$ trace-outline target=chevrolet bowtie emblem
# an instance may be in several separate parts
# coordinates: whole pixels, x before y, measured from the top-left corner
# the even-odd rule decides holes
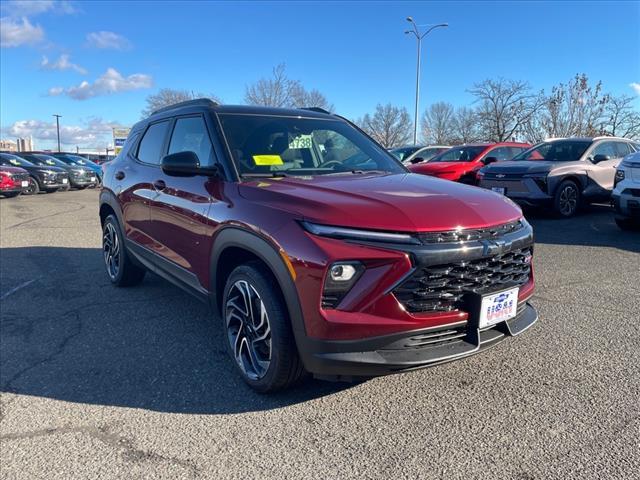
[[[503,174],[498,174],[497,173],[496,178],[503,178],[507,175]]]

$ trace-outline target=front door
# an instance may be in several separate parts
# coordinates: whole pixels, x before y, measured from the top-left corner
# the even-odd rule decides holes
[[[597,162],[589,172],[589,176],[604,193],[612,191],[616,169],[623,156],[620,148],[617,147],[620,142],[612,141],[605,141],[595,147],[589,156],[591,161],[597,160],[598,156],[604,159]]]

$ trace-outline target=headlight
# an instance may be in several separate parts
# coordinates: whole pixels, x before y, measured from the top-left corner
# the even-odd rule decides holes
[[[409,234],[396,233],[356,229],[323,225],[303,221],[300,222],[304,229],[313,234],[326,237],[349,240],[370,241],[375,241],[392,243],[415,244],[420,244],[418,239]]]
[[[622,170],[617,170],[615,174],[614,181],[614,189],[618,182],[625,180],[625,172]]]

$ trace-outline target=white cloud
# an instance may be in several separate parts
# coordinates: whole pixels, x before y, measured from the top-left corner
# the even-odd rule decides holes
[[[77,100],[85,100],[93,97],[134,90],[149,88],[153,86],[153,80],[151,76],[144,74],[134,74],[124,77],[116,70],[112,68],[108,68],[106,72],[92,83],[84,81],[77,86],[67,88],[59,87],[54,87],[49,90],[48,94],[51,96],[65,95]]]
[[[2,48],[15,47],[22,45],[32,45],[41,42],[44,38],[44,32],[40,25],[32,25],[26,17],[19,19],[15,19],[8,17],[2,17],[0,20],[0,45]]]
[[[43,56],[40,66],[42,70],[60,70],[58,71],[72,70],[83,75],[87,73],[86,69],[74,63],[70,62],[70,56],[67,54],[61,54],[57,60],[53,61],[49,61],[48,57]]]
[[[640,95],[640,83],[636,82],[633,82],[628,85],[635,91],[636,95]]]
[[[124,36],[108,31],[101,31],[97,32],[88,33],[86,38],[89,46],[101,49],[109,49],[124,50],[131,47],[131,43]]]
[[[72,14],[78,11],[70,1],[62,0],[57,1],[51,0],[4,0],[2,3],[2,11],[3,15],[14,17],[33,16],[50,11],[54,13],[65,14]]]
[[[112,143],[112,128],[122,126],[117,122],[111,122],[105,121],[100,118],[91,118],[85,121],[83,125],[65,125],[63,116],[61,120],[60,131],[61,144],[74,147],[77,145],[81,147],[103,148]],[[40,143],[52,145],[57,141],[56,123],[55,120],[48,122],[37,120],[22,120],[14,122],[11,126],[2,129],[2,134],[8,137],[27,137],[31,136]]]

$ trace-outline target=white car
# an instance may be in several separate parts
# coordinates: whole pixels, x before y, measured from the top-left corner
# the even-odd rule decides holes
[[[615,220],[618,226],[622,229],[631,229],[635,227],[640,227],[640,150],[625,157],[619,165],[615,173],[614,188],[612,195],[612,202],[616,212]]]

